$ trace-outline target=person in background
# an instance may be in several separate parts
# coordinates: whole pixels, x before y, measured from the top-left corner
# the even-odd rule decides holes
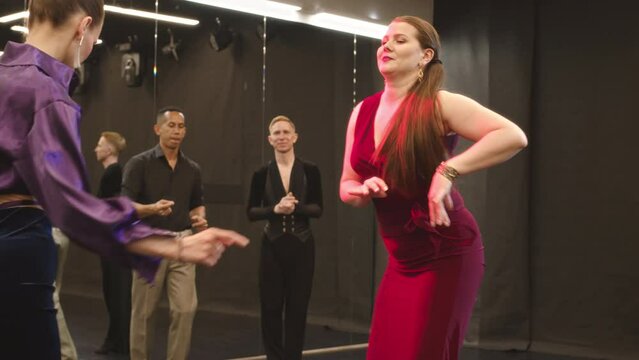
[[[186,236],[203,231],[209,226],[206,220],[200,167],[180,150],[187,131],[184,112],[177,107],[169,106],[158,110],[154,130],[158,138],[158,145],[131,158],[125,166],[122,187],[122,193],[138,204],[151,204],[169,200],[172,205],[168,214],[149,215],[144,221],[153,226],[175,232]],[[169,299],[171,324],[169,328],[167,355],[168,359],[186,359],[189,353],[192,325],[197,307],[196,278],[195,265],[174,259],[162,260],[154,284],[149,284],[142,276],[134,275],[132,289],[132,305],[130,339],[130,354],[132,360],[145,360],[149,358],[153,339],[152,317],[157,307],[165,285]]]
[[[55,289],[53,296],[54,304],[60,339],[61,360],[77,360],[78,358],[77,351],[71,335],[67,325],[63,310],[60,301],[60,295],[63,277],[64,267],[70,243],[69,238],[59,229],[54,227],[52,230],[52,236],[56,246],[58,261],[54,285]]]

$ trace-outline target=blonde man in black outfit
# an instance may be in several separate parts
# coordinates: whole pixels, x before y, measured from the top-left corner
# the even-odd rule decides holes
[[[108,314],[108,329],[104,343],[94,352],[98,354],[107,354],[111,352],[119,354],[129,354],[129,334],[131,303],[131,273],[130,269],[105,258],[101,256],[102,280],[103,294]],[[107,198],[119,196],[122,182],[122,168],[118,161],[119,154],[126,148],[126,140],[122,135],[116,132],[107,131],[102,133],[94,150],[97,161],[101,163],[104,168],[104,172],[101,178],[97,194],[98,198]]]
[[[296,157],[294,151],[294,145],[298,138],[293,122],[286,116],[277,116],[270,122],[268,140],[274,150],[275,159],[256,171],[252,178],[247,214],[251,221],[267,220],[262,239],[259,279],[260,291],[262,333],[266,354],[269,360],[289,360],[300,359],[303,347],[308,304],[311,292],[314,267],[314,242],[309,223],[310,217],[319,217],[322,212],[322,189],[319,169],[313,164]]]

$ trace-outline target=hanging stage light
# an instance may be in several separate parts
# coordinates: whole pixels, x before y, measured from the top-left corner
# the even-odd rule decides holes
[[[221,51],[225,49],[233,42],[235,35],[229,28],[227,24],[222,21],[219,17],[215,17],[215,22],[211,31],[209,39],[210,44],[212,48],[216,51]]]

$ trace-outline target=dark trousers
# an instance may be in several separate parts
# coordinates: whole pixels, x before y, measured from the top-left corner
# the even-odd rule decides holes
[[[266,354],[269,360],[290,360],[301,359],[301,354],[303,347],[308,305],[311,292],[314,267],[314,241],[311,235],[304,243],[295,236],[286,234],[272,242],[264,236],[262,240],[259,283],[260,289],[262,335]]]
[[[131,269],[104,258],[101,259],[103,293],[108,315],[108,331],[103,346],[114,350],[121,353],[129,353],[129,336],[131,313],[131,296],[132,276]]]
[[[56,360],[61,359],[58,328],[53,300],[54,284],[57,261],[56,247],[51,235],[51,225],[43,211],[32,208],[10,208],[0,210],[0,357],[4,359],[23,359]]]

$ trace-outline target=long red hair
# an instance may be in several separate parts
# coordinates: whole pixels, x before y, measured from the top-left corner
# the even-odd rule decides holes
[[[402,16],[394,19],[393,22],[404,22],[414,27],[417,31],[417,37],[423,49],[434,49],[434,58],[423,68],[424,76],[420,82],[416,77],[415,82],[393,116],[388,129],[374,156],[377,161],[383,160],[383,178],[392,187],[409,194],[416,193],[428,185],[438,164],[446,159],[447,153],[443,139],[445,131],[436,96],[442,85],[444,74],[443,64],[439,60],[440,43],[439,36],[433,26],[424,20],[413,16]]]

